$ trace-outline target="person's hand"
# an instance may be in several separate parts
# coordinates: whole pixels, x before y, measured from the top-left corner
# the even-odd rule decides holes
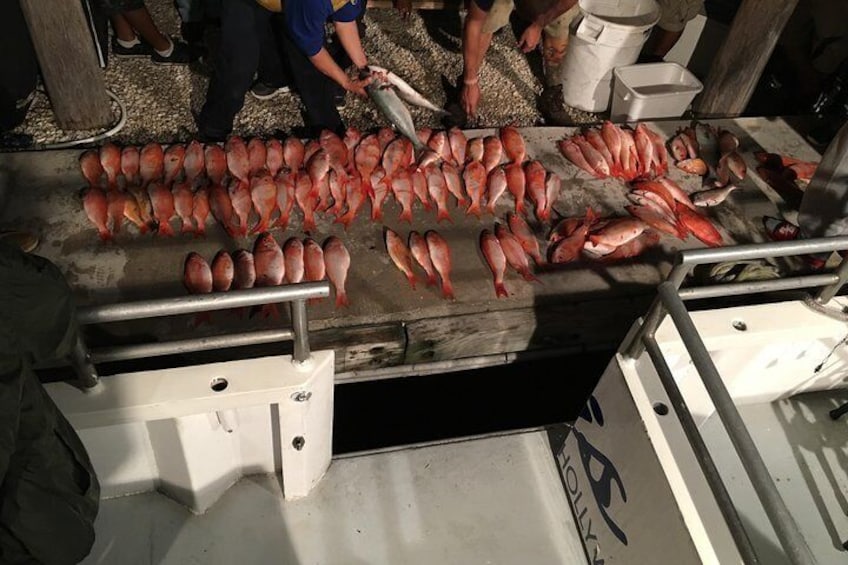
[[[469,118],[475,118],[481,94],[479,84],[476,80],[473,84],[464,83],[460,95],[460,103],[463,109]]]
[[[412,8],[412,0],[395,0],[395,7],[399,13],[402,19],[407,20],[411,14]]]
[[[348,78],[344,84],[342,85],[344,89],[357,95],[364,98],[368,96],[364,88],[372,81],[370,75],[363,78]]]
[[[528,26],[520,38],[517,46],[525,53],[528,53],[536,49],[541,38],[542,30],[541,26],[535,23]]]

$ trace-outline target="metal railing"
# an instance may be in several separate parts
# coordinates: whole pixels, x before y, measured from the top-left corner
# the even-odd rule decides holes
[[[690,250],[679,253],[666,282],[659,285],[658,296],[630,342],[622,345],[622,355],[638,359],[646,349],[685,433],[743,559],[747,563],[760,563],[714,462],[694,421],[656,340],[656,331],[666,314],[670,316],[715,408],[717,414],[737,453],[785,553],[794,564],[814,564],[815,560],[795,521],[789,512],[775,485],[761,456],[684,304],[687,300],[809,288],[820,288],[816,298],[822,304],[832,299],[848,279],[848,259],[843,259],[835,273],[814,274],[783,279],[734,283],[703,287],[680,289],[681,285],[695,265],[831,252],[848,249],[848,237],[746,245],[725,248]]]
[[[325,281],[272,287],[266,287],[215,293],[146,300],[78,308],[77,317],[80,326],[214,311],[277,303],[290,302],[292,328],[254,331],[132,345],[102,347],[89,351],[80,332],[71,357],[72,364],[82,386],[88,388],[95,387],[100,380],[95,363],[110,362],[145,358],[293,340],[293,361],[304,362],[310,358],[306,301],[329,296],[329,283]]]

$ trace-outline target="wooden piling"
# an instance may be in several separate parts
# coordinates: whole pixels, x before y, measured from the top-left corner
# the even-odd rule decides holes
[[[112,119],[110,100],[107,95],[103,75],[98,65],[95,49],[82,4],[79,0],[20,0],[21,7],[28,25],[39,63],[42,76],[59,126],[66,130],[101,128],[109,124]]]
[[[799,0],[743,0],[731,25],[727,38],[716,54],[706,81],[703,93],[695,105],[695,114],[706,118],[739,116],[747,106],[765,67],[784,28]]]

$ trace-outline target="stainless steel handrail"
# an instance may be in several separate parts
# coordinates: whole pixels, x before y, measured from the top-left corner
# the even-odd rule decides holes
[[[635,359],[642,355],[646,348],[694,451],[712,492],[746,563],[758,563],[749,539],[699,432],[692,422],[684,401],[655,339],[656,330],[666,314],[670,316],[715,407],[716,411],[749,477],[784,550],[792,563],[807,565],[815,562],[811,552],[771,478],[765,465],[684,304],[688,300],[807,288],[821,288],[816,298],[821,304],[831,300],[848,279],[848,258],[843,259],[836,272],[779,279],[680,289],[681,283],[696,265],[713,263],[831,252],[848,249],[848,236],[786,242],[746,245],[726,248],[690,250],[679,253],[667,280],[658,287],[658,295],[631,341],[622,345],[622,355]]]
[[[815,561],[809,548],[797,525],[780,495],[762,458],[717,370],[714,363],[674,285],[668,281],[661,284],[658,289],[660,300],[675,325],[721,421],[738,455],[781,545],[792,563],[798,565],[813,565]]]
[[[77,312],[78,322],[82,325],[98,324],[203,312],[285,302],[291,302],[292,329],[283,329],[226,334],[207,337],[122,346],[105,347],[89,351],[80,334],[70,357],[82,387],[89,388],[96,386],[100,379],[94,363],[126,360],[191,352],[293,340],[293,360],[302,363],[310,358],[306,300],[330,296],[329,282],[323,281],[282,286],[257,288],[224,292],[80,307]]]
[[[782,242],[752,244],[711,249],[686,250],[677,254],[673,267],[666,280],[678,289],[695,266],[703,264],[811,254],[848,250],[848,236],[830,238],[823,238]],[[787,286],[786,279],[777,279],[769,281],[755,281],[694,289],[687,289],[680,294],[686,299],[690,299],[755,293],[781,290],[819,287],[825,284],[817,298],[822,303],[829,301],[848,280],[848,258],[842,260],[836,272],[836,279],[828,283],[821,274],[793,277],[791,286]],[[639,357],[644,351],[643,336],[653,336],[665,314],[658,297],[653,303],[644,319],[640,328],[629,343],[624,344],[622,351],[631,358]],[[730,288],[738,291],[720,294],[712,288]]]

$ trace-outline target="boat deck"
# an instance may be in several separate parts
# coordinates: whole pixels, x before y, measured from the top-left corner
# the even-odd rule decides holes
[[[325,477],[308,498],[284,502],[277,477],[266,475],[245,478],[231,488],[205,515],[197,516],[161,494],[150,493],[102,501],[96,525],[97,537],[93,551],[83,564],[122,565],[202,563],[208,565],[242,563],[331,564],[399,564],[414,565],[487,563],[548,565],[586,563],[586,559],[545,432],[535,431],[335,459]]]

